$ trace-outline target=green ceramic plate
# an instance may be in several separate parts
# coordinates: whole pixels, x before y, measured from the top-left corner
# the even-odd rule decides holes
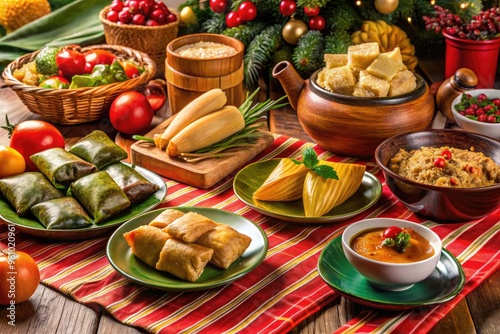
[[[302,200],[283,202],[268,202],[256,200],[252,198],[253,193],[262,185],[268,176],[277,165],[281,159],[269,159],[271,160],[260,161],[249,165],[239,171],[234,180],[233,186],[236,196],[246,204],[255,210],[265,215],[287,221],[298,223],[329,223],[336,222],[348,219],[366,210],[376,203],[380,197],[382,192],[382,186],[379,180],[372,174],[365,172],[362,182],[358,190],[346,201],[321,217],[305,217],[304,213]]]
[[[167,187],[163,179],[156,174],[142,167],[136,166],[137,171],[150,181],[158,185],[159,189],[153,194],[142,201],[132,205],[128,208],[111,219],[99,224],[95,224],[88,228],[76,229],[46,229],[37,219],[32,216],[28,217],[19,217],[8,202],[4,198],[0,198],[0,218],[7,222],[15,225],[17,230],[35,236],[45,238],[63,240],[79,240],[93,238],[103,234],[141,213],[145,212],[154,208],[161,203],[167,193]]]
[[[341,235],[330,242],[321,253],[318,263],[318,272],[325,282],[342,295],[358,303],[381,309],[394,310],[405,310],[449,301],[461,291],[465,283],[465,275],[461,266],[455,257],[444,248],[435,271],[425,280],[415,284],[407,290],[395,292],[381,290],[372,286],[368,281],[352,267],[346,258],[342,249]]]
[[[157,270],[141,261],[133,255],[130,248],[124,238],[123,234],[148,223],[166,209],[159,209],[141,215],[130,220],[121,226],[113,233],[108,242],[106,252],[110,263],[122,276],[142,285],[168,291],[191,291],[208,289],[227,284],[245,275],[259,265],[265,258],[268,248],[268,240],[264,231],[251,221],[237,214],[213,208],[191,207],[171,207],[186,212],[197,212],[219,223],[229,225],[241,233],[248,235],[252,240],[246,251],[229,268],[225,270],[208,263],[199,279],[195,282],[188,282],[167,273]]]

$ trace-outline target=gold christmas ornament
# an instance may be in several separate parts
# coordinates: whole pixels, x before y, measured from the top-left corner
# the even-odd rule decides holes
[[[414,70],[418,62],[417,58],[415,55],[415,48],[411,43],[405,31],[395,25],[390,25],[381,19],[377,21],[364,21],[362,24],[361,29],[353,33],[351,37],[353,44],[360,44],[370,42],[376,42],[380,45],[380,53],[392,51],[399,46],[403,61],[403,62],[409,70]]]
[[[393,12],[399,5],[399,0],[374,0],[374,5],[377,11],[382,14],[389,14]]]
[[[286,23],[283,27],[282,30],[282,34],[283,38],[288,44],[295,45],[297,44],[299,38],[303,35],[308,31],[308,27],[307,26],[303,21],[295,19],[292,19]]]

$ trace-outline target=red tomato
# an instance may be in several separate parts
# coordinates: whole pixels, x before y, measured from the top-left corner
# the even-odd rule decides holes
[[[68,48],[63,48],[56,56],[56,62],[60,70],[65,77],[71,77],[75,75],[83,74],[85,73],[86,61],[85,56],[81,53],[79,51]]]
[[[110,121],[114,128],[121,132],[128,134],[139,134],[149,128],[153,118],[153,110],[145,96],[137,91],[128,91],[119,95],[113,102],[110,109]]]
[[[104,64],[111,65],[117,57],[112,53],[106,50],[103,50],[97,49],[95,50],[88,51],[84,54],[87,65],[92,69],[93,69],[95,65],[100,64]]]
[[[384,238],[390,238],[395,239],[398,234],[402,232],[402,230],[400,227],[396,226],[390,226],[384,230],[383,235]]]
[[[251,21],[256,18],[257,13],[257,9],[254,3],[250,1],[243,1],[238,7],[238,15],[241,19],[243,21]]]
[[[131,79],[140,76],[140,72],[136,65],[128,61],[122,61],[121,64],[124,69],[125,73],[129,79]]]
[[[38,169],[31,160],[29,156],[44,150],[56,147],[65,148],[64,138],[58,129],[51,124],[40,120],[26,120],[14,126],[7,121],[7,126],[3,127],[11,133],[10,140],[10,146],[23,155],[26,163],[26,171],[37,171]]]
[[[156,112],[162,108],[165,103],[166,99],[166,94],[162,84],[160,80],[153,80],[147,84],[144,88],[144,92],[143,92],[151,106],[154,112]]]
[[[226,0],[210,0],[210,7],[214,13],[220,13],[218,14],[225,12],[228,6],[228,1]]]

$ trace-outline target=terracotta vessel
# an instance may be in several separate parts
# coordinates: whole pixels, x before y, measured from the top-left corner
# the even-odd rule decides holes
[[[434,99],[427,85],[421,77],[417,75],[417,88],[413,91],[400,96],[380,98],[362,98],[332,93],[321,88],[316,82],[317,71],[307,80],[303,80],[289,62],[284,61],[277,64],[273,70],[273,76],[280,81],[287,95],[293,109],[297,111],[298,118],[305,132],[319,145],[335,154],[350,156],[372,156],[380,143],[386,139],[395,135],[427,129],[431,123],[434,115]]]

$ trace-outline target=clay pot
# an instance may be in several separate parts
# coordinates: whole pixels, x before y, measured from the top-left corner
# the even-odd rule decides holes
[[[364,98],[342,95],[329,92],[320,87],[316,82],[317,71],[307,80],[303,80],[289,62],[285,61],[277,64],[273,70],[273,76],[280,81],[289,99],[292,108],[297,111],[298,118],[304,131],[320,146],[336,154],[350,156],[372,156],[378,145],[386,139],[395,135],[427,129],[431,124],[434,114],[434,100],[425,81],[417,74],[417,88],[413,91],[400,96],[380,98]]]

